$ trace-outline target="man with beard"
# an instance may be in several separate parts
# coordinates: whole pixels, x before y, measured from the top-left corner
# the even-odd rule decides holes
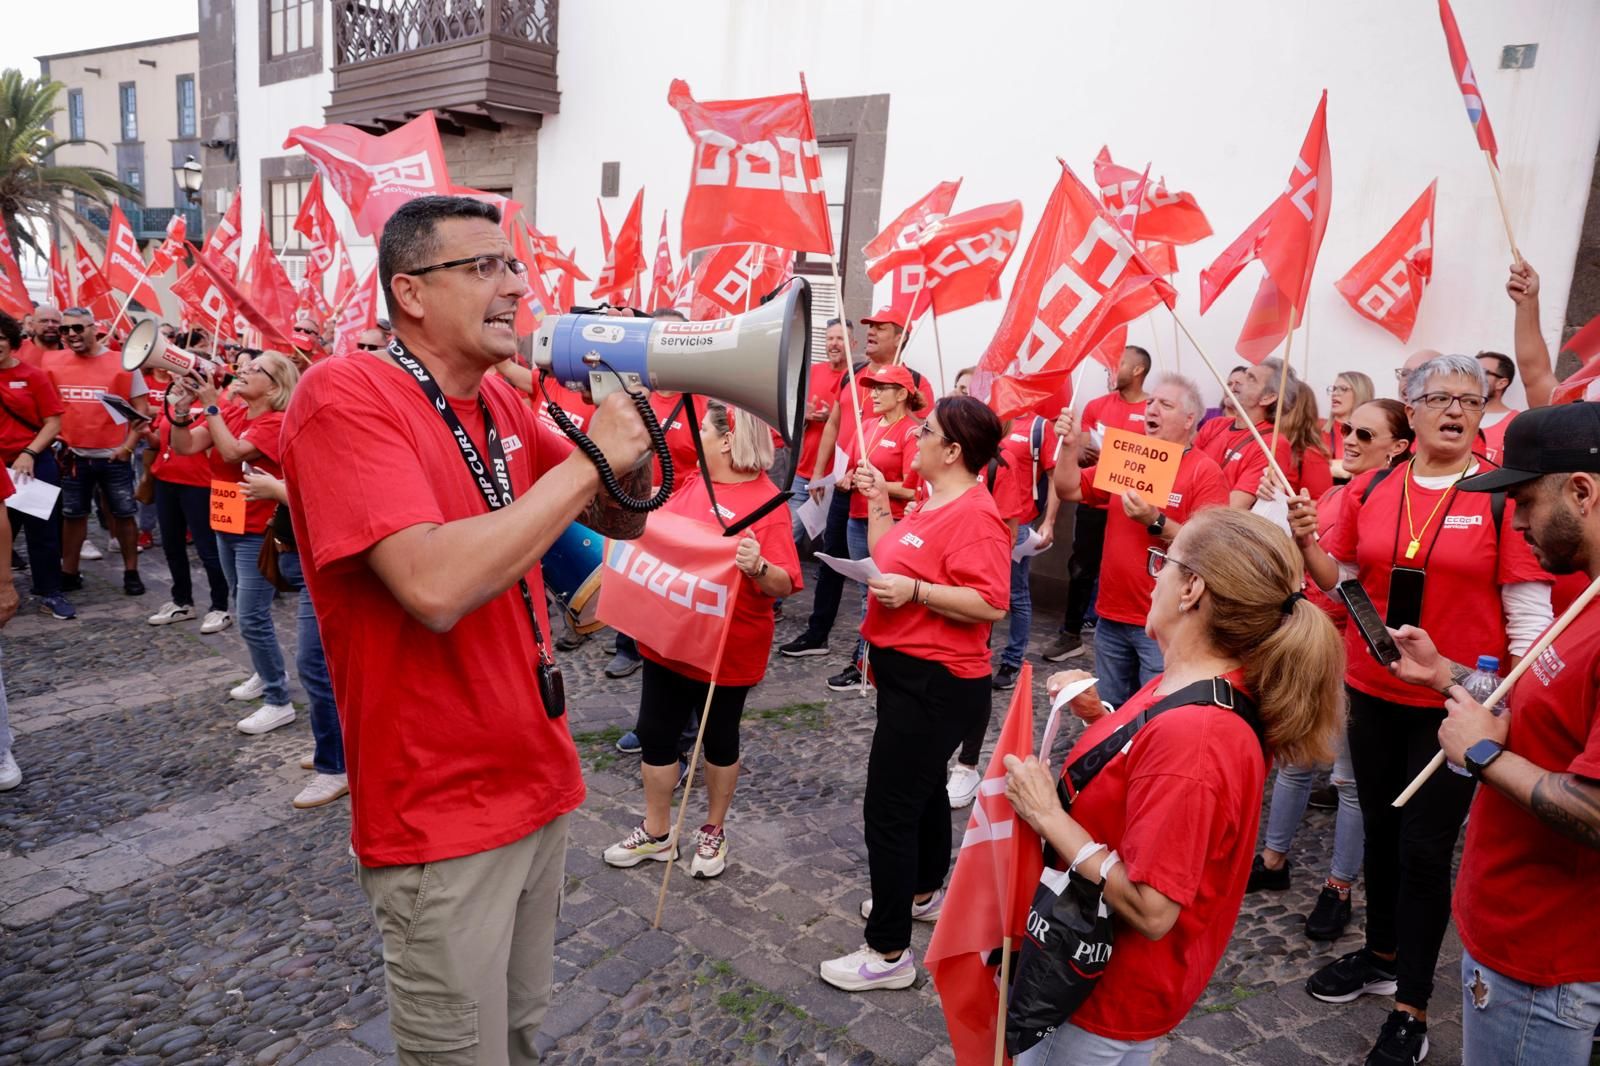
[[[1441,690],[1448,714],[1437,733],[1447,759],[1478,780],[1452,907],[1462,944],[1463,1062],[1525,1065],[1589,1062],[1592,1037],[1600,1023],[1600,913],[1593,905],[1594,886],[1600,883],[1600,603],[1592,603],[1541,653],[1511,691],[1508,713],[1495,714],[1472,699],[1459,684],[1469,668],[1441,657],[1425,631],[1409,626],[1395,632],[1405,657],[1391,668],[1401,679]],[[1460,481],[1461,492],[1506,492],[1515,505],[1511,526],[1525,537],[1537,562],[1550,573],[1600,576],[1600,404],[1583,403],[1535,409],[1518,415],[1506,431],[1503,467]]]
[[[62,350],[61,328],[62,322],[62,312],[52,304],[42,304],[34,310],[32,317],[33,325],[32,335],[23,341],[16,352],[17,357],[25,364],[41,368],[47,354]]]

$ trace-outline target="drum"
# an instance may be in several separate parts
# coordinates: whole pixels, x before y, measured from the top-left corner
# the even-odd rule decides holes
[[[575,630],[581,634],[591,633],[605,627],[596,617],[605,543],[605,538],[579,523],[573,523],[548,549],[543,558],[543,568],[546,587],[564,607]]]

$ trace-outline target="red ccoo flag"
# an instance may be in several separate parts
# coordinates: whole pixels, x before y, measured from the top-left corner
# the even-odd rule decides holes
[[[657,248],[651,274],[651,291],[647,309],[652,312],[672,305],[674,297],[673,284],[673,267],[667,227],[667,215],[664,210]]]
[[[348,356],[358,351],[357,340],[362,331],[376,327],[378,300],[378,271],[375,263],[368,270],[354,294],[344,306],[336,325],[333,356]]]
[[[319,173],[314,174],[308,186],[292,228],[306,238],[309,262],[307,274],[321,277],[333,268],[339,234],[322,196],[322,179]]]
[[[452,187],[433,112],[427,110],[413,120],[384,135],[376,137],[348,125],[292,128],[282,147],[301,147],[352,213],[358,233],[368,236],[380,233],[389,216],[407,201],[426,195],[451,193]]]
[[[605,266],[601,271],[591,295],[614,305],[635,304],[637,277],[646,269],[642,241],[642,205],[643,187],[641,187],[616,235],[615,242],[609,242]],[[601,218],[604,236],[605,219],[602,211]]]
[[[293,350],[293,344],[279,322],[266,314],[227,277],[219,266],[203,254],[197,261],[198,266],[225,298],[226,302],[248,326],[252,327],[260,333],[263,346],[285,352]]]
[[[50,268],[53,298],[59,311],[76,304],[69,272],[60,255],[60,248],[53,241],[51,245]]]
[[[78,295],[83,305],[93,313],[96,318],[109,322],[117,313],[117,306],[111,295],[111,288],[97,265],[82,244],[74,236],[75,254],[75,264],[80,281]]]
[[[0,219],[0,310],[20,321],[32,312],[33,306],[13,250],[7,226]]]
[[[1550,403],[1555,404],[1580,401],[1586,398],[1590,384],[1600,377],[1600,315],[1597,315],[1560,346],[1560,354],[1573,356],[1583,361],[1583,365],[1553,389]]]
[[[949,214],[962,180],[942,182],[902,212],[878,234],[864,246],[862,252],[868,279],[875,283],[891,270],[899,267],[917,265],[921,258],[917,250],[917,241],[923,230]]]
[[[171,286],[171,291],[180,301],[192,324],[205,326],[208,332],[215,331],[228,338],[235,338],[237,334],[235,322],[238,313],[221,289],[211,281],[210,275],[198,265],[200,257],[196,256],[196,266],[181,272]]]
[[[1433,253],[1433,228],[1436,179],[1377,245],[1336,283],[1336,288],[1356,311],[1395,335],[1403,343],[1408,341],[1414,327],[1423,291],[1431,277]]]
[[[994,1061],[998,1007],[997,976],[1003,942],[1007,937],[1020,944],[1032,897],[1043,868],[1040,839],[1012,809],[1005,795],[1005,755],[1026,759],[1033,751],[1032,666],[1024,663],[998,740],[973,805],[939,920],[924,960],[939,995],[958,1066],[987,1066]]]
[[[210,260],[231,282],[237,281],[240,272],[242,249],[241,208],[241,190],[236,190],[227,212],[208,236],[200,254]]]
[[[1162,180],[1145,189],[1139,203],[1135,234],[1138,239],[1174,245],[1192,244],[1211,235],[1212,228],[1193,195],[1187,192],[1170,193]],[[1141,173],[1113,163],[1108,147],[1103,147],[1095,161],[1095,177],[1103,204],[1112,212],[1121,211],[1141,182]]]
[[[1467,115],[1476,135],[1480,148],[1489,154],[1490,159],[1497,167],[1497,142],[1454,16],[1448,0],[1439,0],[1439,14],[1446,40],[1450,60]]]
[[[274,251],[263,214],[257,242],[252,255],[251,268],[251,299],[260,312],[286,333],[292,328],[295,313],[300,302],[300,295]]]
[[[146,308],[161,314],[159,299],[147,279],[152,270],[145,262],[130,225],[117,203],[111,205],[104,273],[111,288],[130,296]]]
[[[155,275],[165,274],[176,264],[183,260],[187,236],[185,217],[175,210],[169,219],[164,239],[151,255],[150,274]]]
[[[684,205],[680,254],[720,244],[765,243],[798,252],[833,253],[833,242],[809,98],[804,91],[796,93],[741,100],[695,101],[686,82],[676,78],[669,87],[668,102],[679,114],[694,145],[689,191]]]
[[[789,274],[794,255],[766,245],[728,245],[717,249],[705,257],[694,273],[691,319],[698,321],[741,314],[754,307],[758,298],[778,287]]]
[[[1099,345],[1111,330],[1138,317],[1159,303],[1176,299],[1175,289],[1156,274],[1064,161],[1061,175],[1027,249],[998,330],[979,361],[971,392],[990,404],[1002,421],[1041,406],[1040,413],[1053,417],[1060,410],[1056,400],[1075,366]]]
[[[1021,201],[987,205],[942,218],[923,229],[916,242],[923,274],[923,285],[930,294],[935,314],[946,314],[980,302],[1000,298],[1000,277],[1019,240],[1023,211]]]

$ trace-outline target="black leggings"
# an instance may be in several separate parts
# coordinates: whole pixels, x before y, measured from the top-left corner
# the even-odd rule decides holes
[[[958,678],[940,663],[911,657],[891,649],[874,646],[867,653],[877,691],[877,721],[870,750],[863,810],[873,904],[865,935],[867,944],[883,954],[898,951],[910,945],[913,896],[940,889],[949,870],[952,851],[951,815],[945,785],[945,769],[950,756],[977,722],[988,720],[991,698],[991,677]]]
[[[1451,915],[1451,866],[1454,849],[1474,792],[1474,780],[1444,769],[1434,775],[1403,808],[1392,807],[1392,801],[1439,750],[1437,732],[1444,716],[1442,708],[1421,708],[1393,703],[1347,688],[1349,699],[1348,736],[1357,791],[1364,820],[1367,948],[1380,953],[1396,953],[1397,1001],[1423,1010],[1429,1002],[1440,948]]]
[[[210,610],[227,612],[229,604],[229,589],[221,564],[215,536],[209,524],[209,488],[174,483],[155,479],[155,502],[163,549],[172,579],[174,603],[180,606],[193,606],[192,582],[185,533],[190,534],[207,576]]]
[[[641,747],[641,760],[647,766],[665,766],[677,764],[680,752],[679,739],[687,723],[695,721],[705,702],[708,683],[688,678],[646,657],[643,662],[641,700],[636,731]],[[719,684],[712,698],[703,743],[705,761],[712,766],[727,767],[739,762],[739,726],[745,701],[753,686],[727,686]]]

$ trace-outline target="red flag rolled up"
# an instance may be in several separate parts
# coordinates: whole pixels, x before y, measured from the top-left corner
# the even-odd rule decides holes
[[[1475,133],[1479,147],[1489,154],[1491,160],[1497,167],[1497,142],[1451,7],[1448,0],[1439,0],[1439,14],[1454,75],[1471,125]]]

